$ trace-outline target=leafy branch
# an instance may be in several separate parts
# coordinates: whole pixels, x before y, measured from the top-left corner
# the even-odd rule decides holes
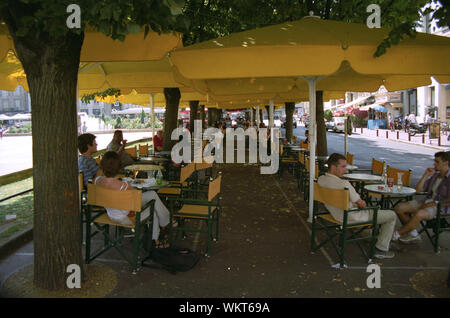
[[[120,89],[113,88],[109,88],[101,92],[95,92],[90,94],[86,94],[81,97],[81,101],[85,103],[89,103],[90,101],[94,100],[98,97],[103,98],[105,98],[109,96],[119,97],[121,94],[121,93]]]

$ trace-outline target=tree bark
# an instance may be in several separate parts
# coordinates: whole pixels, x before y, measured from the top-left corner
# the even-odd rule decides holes
[[[190,112],[190,116],[189,129],[191,133],[194,131],[194,120],[197,119],[197,113],[198,109],[199,101],[189,101]]]
[[[81,51],[84,35],[69,34],[55,39],[50,37],[44,32],[36,32],[35,36],[20,37],[16,36],[15,22],[7,21],[10,33],[14,41],[16,51],[27,75],[27,79],[30,90],[33,132],[32,137],[33,163],[34,211],[34,283],[36,287],[52,290],[65,288],[68,275],[66,271],[68,265],[76,264],[83,268],[80,220],[77,159],[77,78]]]
[[[293,116],[295,109],[295,102],[287,102],[285,103],[286,117],[286,122],[285,126],[286,132],[286,137],[288,141],[290,141],[293,135]]]
[[[172,131],[178,127],[178,115],[179,101],[181,97],[179,88],[164,88],[164,93],[166,101],[166,111],[164,121],[163,149],[165,151],[170,151],[175,144],[179,140],[171,140]]]
[[[324,118],[323,92],[324,91],[316,91],[316,114],[317,136],[317,150],[318,156],[328,156],[327,147],[327,142],[325,125]]]

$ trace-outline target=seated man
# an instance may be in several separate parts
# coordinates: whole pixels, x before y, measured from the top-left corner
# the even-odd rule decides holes
[[[437,152],[435,155],[434,168],[427,168],[424,174],[416,186],[417,192],[427,192],[427,197],[423,200],[414,200],[398,204],[395,210],[403,226],[398,231],[394,232],[393,240],[399,240],[405,243],[413,243],[421,240],[416,229],[422,220],[430,220],[436,217],[437,209],[435,201],[445,200],[450,198],[450,173],[449,169],[450,153],[446,152]]]
[[[107,149],[107,151],[115,151],[119,155],[121,162],[121,167],[123,167],[135,163],[134,159],[125,151],[125,147],[127,142],[127,140],[123,139],[123,132],[120,130],[116,130],[114,133],[112,141],[108,144]]]
[[[95,160],[92,156],[93,153],[97,152],[97,144],[95,140],[97,138],[92,134],[86,133],[78,136],[78,148],[80,155],[78,158],[78,166],[79,172],[83,172],[83,178],[85,188],[89,180],[97,176],[102,175],[102,171],[99,168]]]
[[[163,150],[163,130],[160,130],[156,133],[158,134],[154,136],[154,141],[153,143],[155,152],[159,152]]]
[[[350,208],[358,208],[363,209],[367,207],[366,202],[362,200],[354,188],[348,180],[341,179],[343,175],[347,172],[346,165],[347,167],[346,157],[337,153],[333,153],[329,158],[327,162],[328,166],[328,172],[318,178],[318,183],[320,186],[332,189],[340,189],[349,188],[350,203]],[[387,210],[378,210],[377,223],[381,225],[376,244],[374,257],[379,259],[392,258],[396,255],[389,250],[390,241],[393,235],[396,219],[395,211]],[[348,222],[351,223],[369,221],[372,217],[373,210],[362,210],[358,212],[353,212],[348,214]],[[330,206],[326,205],[326,208],[337,221],[343,222],[343,210]]]

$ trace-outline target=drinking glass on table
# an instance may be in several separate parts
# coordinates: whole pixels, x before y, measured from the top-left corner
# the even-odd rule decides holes
[[[134,170],[133,173],[135,183],[136,182],[137,176],[139,172],[139,170]]]
[[[389,192],[390,191],[394,190],[393,189],[394,183],[394,178],[388,178],[387,183]]]

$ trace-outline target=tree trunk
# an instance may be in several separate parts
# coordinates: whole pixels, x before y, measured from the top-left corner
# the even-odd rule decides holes
[[[324,91],[316,91],[316,114],[317,136],[317,150],[318,156],[328,156],[327,147],[327,142],[325,125],[324,118],[323,92]]]
[[[287,102],[285,103],[286,117],[286,122],[285,126],[286,132],[286,138],[289,142],[290,141],[293,135],[293,116],[295,109],[295,102]]]
[[[172,131],[178,127],[177,122],[178,124],[178,113],[179,101],[181,97],[179,88],[164,88],[164,93],[166,101],[166,111],[164,121],[163,149],[165,151],[170,151],[174,145],[179,141],[177,140],[171,140]]]
[[[32,114],[32,121],[34,209],[34,283],[36,287],[52,290],[65,288],[68,275],[66,269],[69,264],[76,264],[83,268],[80,221],[77,158],[77,79],[81,50],[84,34],[79,35],[71,34],[55,39],[42,32],[25,38],[16,36],[15,23],[8,23],[10,33],[13,38],[17,54],[25,70],[30,91]]]
[[[189,101],[190,111],[190,116],[189,129],[192,134],[194,130],[194,120],[197,119],[197,113],[198,109],[199,101]]]

